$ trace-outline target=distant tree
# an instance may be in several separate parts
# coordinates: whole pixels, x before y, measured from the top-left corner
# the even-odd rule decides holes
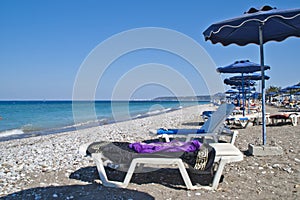
[[[294,91],[296,92],[294,93],[299,92],[300,92],[300,89],[298,89]],[[300,82],[297,84],[295,85],[300,86]]]
[[[267,94],[275,92],[279,92],[281,89],[281,87],[271,86],[269,86],[266,90],[266,94]]]

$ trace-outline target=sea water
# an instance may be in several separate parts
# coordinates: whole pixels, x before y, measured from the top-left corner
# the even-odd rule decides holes
[[[2,118],[0,121],[0,141],[46,134],[51,134],[83,128],[95,126],[100,126],[104,124],[117,122],[118,121],[129,120],[163,113],[190,106],[210,103],[206,102],[185,101],[181,102],[177,101],[82,101],[78,102],[66,101],[0,101],[0,117]]]

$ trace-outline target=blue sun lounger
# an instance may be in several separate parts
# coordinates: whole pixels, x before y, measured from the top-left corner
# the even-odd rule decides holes
[[[205,121],[209,119],[209,116],[210,118],[213,113],[214,112],[216,111],[203,111],[202,113],[202,117],[203,121]]]
[[[218,142],[218,138],[223,135],[228,135],[232,136],[231,142],[232,144],[235,142],[235,138],[237,135],[237,131],[232,131],[229,129],[225,127],[224,122],[233,111],[235,107],[233,104],[221,104],[218,109],[214,112],[212,114],[200,129],[167,129],[161,128],[154,131],[149,131],[158,135],[158,137],[163,138],[167,141],[170,141],[170,138],[178,137],[182,137],[186,138],[186,142],[194,138],[204,138],[209,137],[213,138],[214,142]]]

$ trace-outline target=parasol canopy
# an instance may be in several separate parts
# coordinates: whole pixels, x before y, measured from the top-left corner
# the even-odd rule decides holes
[[[276,8],[269,6],[263,6],[261,9],[251,8],[241,16],[220,22],[213,24],[206,29],[203,33],[205,40],[210,40],[213,44],[220,43],[225,46],[232,44],[236,44],[242,46],[252,43],[260,45],[260,61],[262,81],[261,93],[262,93],[262,133],[263,145],[266,145],[266,128],[265,105],[265,87],[264,70],[265,72],[264,57],[263,44],[269,41],[282,41],[291,36],[300,37],[300,9],[277,10]]]

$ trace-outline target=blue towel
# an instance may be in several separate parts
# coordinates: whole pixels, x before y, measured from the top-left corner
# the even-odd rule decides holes
[[[214,112],[216,111],[203,111],[202,114],[204,116],[210,117],[213,113]]]
[[[161,128],[157,130],[157,133],[158,135],[163,134],[176,134],[182,130],[178,129],[167,129]],[[195,132],[198,133],[205,133],[205,130],[203,129],[199,129]]]
[[[242,117],[244,118],[238,118],[241,120],[248,120],[248,118],[246,117]]]

